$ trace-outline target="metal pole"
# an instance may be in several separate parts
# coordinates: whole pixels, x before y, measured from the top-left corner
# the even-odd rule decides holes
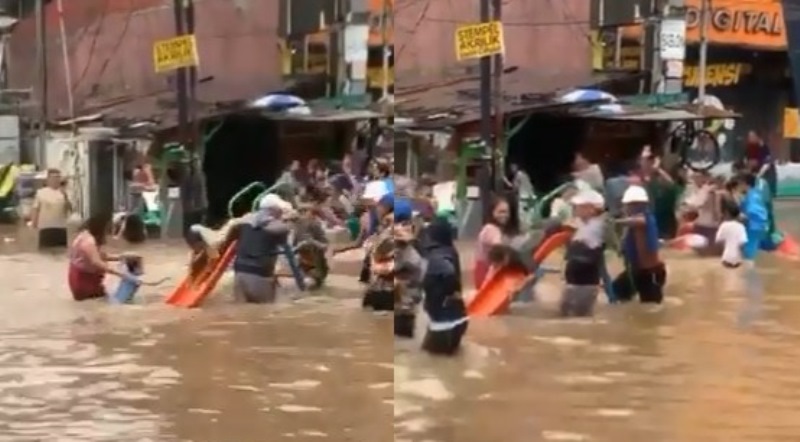
[[[44,6],[43,0],[36,0],[35,9],[36,31],[37,62],[38,66],[38,81],[40,89],[38,96],[39,100],[39,112],[37,148],[36,160],[40,166],[44,166],[46,149],[46,130],[48,114],[48,94],[47,59],[46,24]]]
[[[389,56],[390,52],[389,45],[389,30],[391,13],[390,0],[383,0],[382,5],[381,25],[382,39],[382,94],[381,96],[384,100],[389,94]]]
[[[493,89],[495,101],[494,103],[495,125],[495,144],[492,150],[491,178],[493,190],[497,191],[501,189],[501,180],[500,178],[505,171],[501,169],[498,174],[500,156],[504,150],[504,118],[502,85],[503,63],[503,53],[494,56],[494,66]],[[502,0],[494,0],[494,20],[502,23]]]
[[[188,68],[188,83],[187,87],[188,105],[188,129],[190,133],[188,137],[188,148],[193,149],[193,154],[198,155],[202,154],[201,147],[202,149],[197,116],[197,92],[198,74],[196,65]],[[184,5],[184,10],[187,34],[195,34],[195,25],[196,25],[194,0],[185,0]],[[193,161],[190,169],[190,173],[195,173],[195,165]]]
[[[189,115],[188,110],[188,70],[185,68],[179,68],[176,73],[176,93],[178,120],[178,141],[186,147],[188,136],[188,119]],[[173,5],[174,13],[175,35],[178,36],[184,35],[186,30],[186,22],[184,12],[184,8],[185,0],[174,0]]]
[[[491,57],[484,57],[480,59],[480,129],[481,139],[485,149],[490,149],[492,145],[492,99],[491,95],[492,75],[492,61]],[[484,159],[484,164],[480,167],[479,172],[478,181],[484,218],[489,219],[490,206],[492,195],[492,176],[487,163],[487,159]],[[480,22],[485,23],[490,22],[490,4],[491,0],[480,0]]]
[[[77,123],[75,122],[76,114],[74,99],[74,95],[72,79],[71,66],[69,55],[65,25],[63,4],[63,0],[57,0],[56,4],[57,8],[59,24],[59,28],[61,43],[61,48],[63,60],[63,66],[65,74],[65,78],[68,106],[72,122],[71,127],[74,136],[77,134]]]
[[[708,42],[708,25],[711,8],[711,0],[701,0],[700,19],[700,43],[699,52],[698,75],[698,102],[702,104],[704,101],[706,94],[706,76],[707,64]]]

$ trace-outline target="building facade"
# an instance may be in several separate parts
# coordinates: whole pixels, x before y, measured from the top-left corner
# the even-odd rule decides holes
[[[66,29],[66,41],[62,42],[59,34],[59,17],[54,3],[48,3],[45,8],[47,68],[47,109],[50,120],[69,117],[66,71],[69,67],[77,115],[116,110],[131,117],[154,118],[174,111],[174,103],[161,103],[170,100],[171,75],[155,73],[153,62],[153,43],[175,35],[174,16],[171,2],[160,0],[83,0],[76,2],[65,1],[63,21]],[[247,99],[267,93],[281,86],[280,57],[277,32],[278,22],[278,0],[206,0],[195,2],[196,32],[200,62],[198,69],[198,94],[200,102],[215,103]],[[9,87],[22,89],[32,87],[42,94],[37,57],[35,17],[28,14],[15,28],[10,45]],[[64,45],[67,50],[67,61],[63,56]]]
[[[559,72],[590,71],[589,2],[582,0],[520,0],[512,2],[504,2],[503,11],[505,46],[505,66],[517,66],[521,70],[558,73]],[[455,31],[458,26],[479,21],[479,5],[477,0],[420,2],[412,0],[398,0],[394,18],[396,25],[395,50],[396,68],[399,79],[398,84],[449,79],[462,75],[474,68],[475,63],[457,62],[455,51]]]
[[[687,53],[683,73],[683,86],[693,100],[696,96],[701,76],[705,77],[707,104],[739,113],[743,117],[736,121],[710,123],[709,128],[717,134],[722,146],[724,159],[730,160],[740,155],[747,132],[754,129],[766,140],[777,157],[784,160],[800,161],[800,151],[797,141],[800,136],[797,129],[785,123],[796,116],[797,108],[787,49],[787,40],[781,0],[753,0],[745,2],[733,0],[714,0],[709,16],[707,64],[704,75],[699,70],[701,0],[685,0],[687,25],[686,33]],[[641,25],[620,23],[620,44],[616,44],[617,25],[601,26],[597,49],[599,62],[604,69],[642,69],[645,52],[642,47],[643,38]]]

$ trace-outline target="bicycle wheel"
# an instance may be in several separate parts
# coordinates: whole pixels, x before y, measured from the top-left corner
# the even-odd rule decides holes
[[[680,149],[683,164],[692,170],[700,172],[709,170],[721,161],[721,149],[716,136],[711,132],[704,130],[697,130],[689,132],[682,142],[681,151]]]

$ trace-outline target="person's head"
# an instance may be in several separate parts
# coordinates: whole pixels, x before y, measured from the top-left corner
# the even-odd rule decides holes
[[[590,162],[582,153],[578,152],[575,156],[573,163],[573,170],[578,171],[583,170],[591,164]]]
[[[431,248],[451,247],[455,247],[454,240],[455,233],[454,228],[445,218],[436,218],[426,227],[426,232]]]
[[[395,222],[393,226],[392,231],[395,243],[399,247],[405,247],[412,243],[415,238],[414,229],[413,225],[409,222],[405,222],[399,223]]]
[[[746,173],[748,174],[743,174],[736,178],[736,188],[737,192],[743,194],[747,192],[751,189],[756,187],[757,182],[757,178],[754,174]]]
[[[300,170],[301,169],[301,165],[299,161],[298,160],[294,160],[289,163],[289,164],[287,168],[288,171],[292,172],[296,172]]]
[[[630,185],[623,194],[622,202],[626,212],[630,215],[640,214],[645,212],[649,207],[649,202],[650,202],[648,194],[644,187],[636,185]]]
[[[750,130],[747,135],[746,139],[748,144],[761,144],[762,140],[758,133],[754,130]]]
[[[47,170],[46,181],[47,186],[53,189],[58,189],[62,187],[63,181],[61,173],[58,169],[52,168]]]
[[[692,180],[696,187],[703,187],[711,182],[711,174],[707,171],[695,171],[692,175]]]
[[[112,222],[112,218],[110,215],[103,213],[99,213],[93,215],[86,219],[82,225],[80,230],[88,233],[94,237],[96,243],[99,245],[105,244],[107,235],[110,230]]]
[[[511,218],[511,209],[509,201],[505,198],[499,196],[494,198],[491,207],[491,221],[499,227],[504,228],[509,225]]]
[[[520,167],[519,165],[515,163],[511,163],[509,166],[509,169],[512,174],[515,174],[520,171]]]
[[[655,166],[656,158],[652,150],[651,146],[645,145],[643,148],[639,158],[639,168],[644,172],[648,172],[652,170]]]
[[[605,201],[603,195],[596,191],[591,189],[587,189],[581,191],[574,195],[570,201],[574,208],[574,212],[575,216],[584,221],[595,217],[601,214],[605,207]]]
[[[375,178],[380,179],[387,178],[392,175],[392,170],[391,163],[387,159],[381,158],[374,161],[374,168]]]
[[[379,200],[376,206],[376,211],[377,215],[382,218],[394,213],[394,194],[386,194]]]
[[[309,220],[313,220],[316,216],[316,211],[314,203],[310,202],[303,202],[298,205],[298,213],[301,219]]]
[[[320,164],[318,160],[316,159],[311,159],[307,162],[306,169],[309,173],[315,174],[314,173],[320,168]]]
[[[737,206],[730,205],[724,208],[723,214],[724,220],[729,221],[738,220],[740,216],[740,210]]]
[[[293,208],[291,204],[284,200],[279,196],[275,194],[267,194],[259,201],[258,208],[260,214],[276,219],[282,218],[285,213],[292,210]]]
[[[408,198],[395,198],[393,207],[394,223],[408,223],[412,222],[414,216],[414,212],[412,200]]]
[[[127,256],[123,258],[123,262],[128,272],[133,275],[143,275],[143,261],[141,257],[137,256]]]
[[[510,252],[507,246],[501,245],[495,245],[490,247],[487,253],[487,258],[489,262],[494,266],[499,268],[504,266],[508,264],[511,260]]]

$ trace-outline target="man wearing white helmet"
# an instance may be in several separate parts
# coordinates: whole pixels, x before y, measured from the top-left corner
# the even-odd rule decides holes
[[[625,217],[616,221],[627,228],[622,241],[622,250],[626,268],[612,283],[614,295],[621,301],[631,301],[637,292],[642,303],[661,303],[663,299],[663,289],[666,279],[666,268],[659,255],[659,238],[658,227],[654,216],[650,208],[650,201],[646,190],[638,185],[630,185],[623,194],[622,201]]]

